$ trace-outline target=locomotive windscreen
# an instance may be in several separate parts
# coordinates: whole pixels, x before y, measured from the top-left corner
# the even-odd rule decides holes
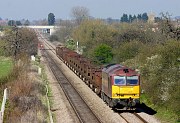
[[[127,76],[127,85],[137,85],[138,83],[138,76]]]

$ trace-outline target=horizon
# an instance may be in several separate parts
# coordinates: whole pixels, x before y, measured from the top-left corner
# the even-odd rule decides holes
[[[136,1],[126,0],[127,1],[121,0],[116,0],[112,1],[106,0],[97,0],[99,1],[93,0],[68,0],[64,1],[54,0],[51,1],[45,0],[43,2],[40,0],[26,0],[26,2],[23,1],[25,0],[8,0],[4,1],[1,1],[1,5],[3,5],[0,9],[0,16],[4,21],[5,19],[12,20],[21,20],[23,19],[32,21],[35,20],[40,20],[47,19],[49,13],[53,13],[54,14],[56,19],[70,20],[72,18],[71,15],[71,9],[76,6],[82,6],[88,9],[89,9],[90,16],[97,18],[107,19],[108,18],[116,19],[120,19],[123,14],[128,14],[134,15],[152,12],[156,14],[155,17],[160,17],[160,13],[162,12],[164,13],[168,12],[173,17],[180,16],[180,0],[167,1],[161,0],[156,1],[140,0]]]

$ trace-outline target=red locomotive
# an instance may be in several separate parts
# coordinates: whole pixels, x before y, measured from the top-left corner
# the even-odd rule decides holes
[[[121,105],[123,107],[134,107],[141,102],[139,100],[140,96],[140,76],[136,71],[129,68],[121,65],[119,64],[111,64],[104,67],[100,66],[100,67],[95,65],[88,59],[84,57],[76,52],[69,49],[63,46],[60,45],[56,47],[56,53],[59,58],[71,69],[88,85],[89,85],[91,89],[101,97],[109,106],[113,108],[117,106],[117,105]]]

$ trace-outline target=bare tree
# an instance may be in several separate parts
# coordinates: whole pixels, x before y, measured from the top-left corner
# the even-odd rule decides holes
[[[162,33],[168,38],[173,38],[179,40],[180,38],[180,30],[177,26],[176,28],[175,26],[172,22],[171,18],[172,14],[171,16],[167,11],[164,15],[164,13],[161,13],[162,17],[161,25],[160,25]]]
[[[85,19],[87,19],[89,16],[89,9],[86,8],[82,6],[75,6],[77,7],[73,7],[71,11],[71,15],[76,21],[78,25]]]
[[[57,35],[60,42],[64,43],[67,39],[71,39],[71,34],[73,30],[76,25],[77,24],[72,23],[74,22],[70,20],[61,20],[60,24],[61,28],[56,31],[55,35]]]

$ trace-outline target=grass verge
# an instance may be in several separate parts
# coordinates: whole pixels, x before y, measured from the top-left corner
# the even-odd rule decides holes
[[[161,122],[166,123],[180,123],[180,121],[178,121],[178,116],[177,116],[171,111],[167,109],[163,106],[162,107],[158,106],[155,105],[151,103],[151,102],[146,95],[147,94],[141,94],[141,102],[145,103],[147,106],[151,108],[157,112],[155,115]]]
[[[9,75],[8,74],[11,72],[13,65],[12,60],[10,58],[0,57],[0,79],[5,77]]]
[[[45,104],[49,109],[49,115],[48,116],[50,117],[48,117],[50,121],[55,120],[50,118],[54,117],[50,110],[50,106],[51,108],[53,104],[52,100],[51,100],[48,98],[52,96],[52,91],[49,85],[49,83],[46,72],[45,71],[45,67],[42,63],[41,65],[40,58],[39,56],[36,56],[36,62],[35,60],[34,64],[41,68],[41,78],[44,84],[43,85],[45,86],[46,94],[47,98],[43,98],[42,100],[44,105]]]

